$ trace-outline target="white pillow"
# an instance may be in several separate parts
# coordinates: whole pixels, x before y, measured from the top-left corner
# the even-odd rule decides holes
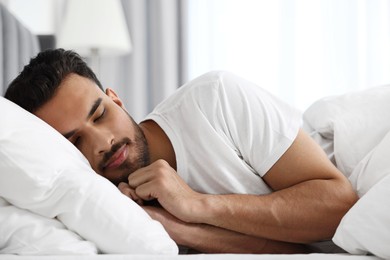
[[[160,223],[151,219],[145,211],[130,199],[120,193],[118,189],[106,179],[98,175],[93,171],[85,158],[74,146],[46,123],[7,100],[1,97],[0,102],[0,165],[0,196],[12,204],[49,218],[57,217],[67,228],[78,233],[85,239],[94,243],[102,253],[157,254],[178,254],[178,247],[168,235]]]
[[[38,255],[64,255],[75,254],[79,255],[83,254],[97,254],[98,250],[93,243],[84,240],[74,232],[68,230],[62,223],[55,219],[46,218],[22,209],[16,207],[6,202],[4,199],[0,198],[0,254]]]
[[[389,158],[390,152],[390,130],[385,136],[381,142],[356,166],[352,173],[349,177],[350,182],[357,192],[360,198],[366,193],[377,183],[386,176],[390,174],[390,162]],[[389,221],[389,228],[390,226],[390,219]]]
[[[371,253],[384,258],[390,258],[390,234],[389,230],[390,224],[390,206],[389,202],[390,192],[390,163],[389,159],[390,149],[390,131],[377,146],[356,166],[349,178],[353,186],[356,190],[360,198],[356,205],[345,215],[340,224],[333,239],[336,244],[352,254],[362,254]]]
[[[389,201],[390,195],[390,176],[388,175],[372,187],[347,213],[343,218],[336,231],[333,240],[336,244],[351,254],[364,254],[371,253],[379,257],[386,259],[390,259],[390,234],[389,230],[390,224],[390,205]]]
[[[305,129],[312,133],[310,134],[317,138],[317,142],[326,147],[332,145],[329,141],[333,141],[333,147],[334,151],[328,151],[328,155],[333,152],[335,161],[338,168],[348,177],[356,166],[382,139],[390,129],[390,120],[387,120],[390,109],[390,86],[382,86],[360,91],[352,92],[343,95],[328,97],[321,99],[316,102],[305,111],[303,116]],[[318,137],[323,138],[318,141]]]

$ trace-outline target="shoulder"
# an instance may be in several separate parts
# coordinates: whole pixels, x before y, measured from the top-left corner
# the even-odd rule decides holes
[[[215,98],[219,98],[233,95],[234,96],[236,95],[238,90],[249,85],[249,82],[233,73],[226,71],[210,71],[190,81],[178,90],[182,92],[192,96],[192,98],[209,100]]]
[[[223,71],[211,71],[206,73],[205,73],[193,79],[192,79],[180,87],[177,92],[184,92],[193,94],[193,93],[205,91],[217,88],[223,83],[223,80],[229,72]]]
[[[223,84],[223,80],[229,72],[222,71],[210,71],[191,80],[181,86],[170,96],[158,105],[156,109],[160,111],[164,110],[177,109],[177,106],[184,104],[204,102],[207,102],[219,95],[219,89]]]
[[[226,71],[210,71],[188,82],[187,84],[183,85],[183,88],[200,87],[198,88],[205,87],[209,87],[210,85],[214,85],[216,84],[222,86],[228,85],[228,83],[235,82],[243,80],[243,79],[233,73]]]
[[[226,71],[210,71],[191,80],[177,89],[173,94],[154,108],[153,113],[164,114],[173,112],[193,110],[196,109],[205,110],[216,109],[218,105],[226,106],[224,105],[234,105],[228,103],[237,102],[242,99],[247,100],[242,96],[252,95],[252,93],[246,93],[245,89],[247,89],[253,84],[236,75],[233,73]]]
[[[225,78],[233,77],[237,77],[236,75],[228,71],[219,70],[215,71],[210,71],[199,76],[193,80],[189,82],[204,82],[217,81],[221,81]]]

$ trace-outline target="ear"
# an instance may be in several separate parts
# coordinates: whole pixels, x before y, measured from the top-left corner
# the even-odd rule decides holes
[[[124,108],[123,103],[119,97],[118,96],[113,89],[109,88],[107,88],[105,92],[106,92],[106,95],[112,99],[114,103],[115,103],[119,106],[123,108]]]

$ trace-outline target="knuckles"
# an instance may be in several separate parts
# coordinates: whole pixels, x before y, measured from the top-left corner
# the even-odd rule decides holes
[[[128,184],[119,184],[118,188],[125,190],[127,185],[131,188],[134,189],[137,194],[141,191],[140,190],[144,191],[145,187],[145,184],[149,184],[148,186],[148,192],[152,192],[149,189],[154,189],[154,191],[160,190],[169,190],[173,183],[173,181],[176,177],[176,171],[170,166],[168,162],[162,159],[158,159],[146,168],[137,173],[129,175],[128,180]]]
[[[162,159],[159,159],[155,161],[154,165],[159,168],[165,168],[169,167],[170,169],[170,166],[168,162]]]
[[[169,187],[170,177],[172,174],[173,169],[171,167],[165,160],[159,159],[161,160],[157,160],[154,164],[154,168],[153,170],[155,174],[155,178],[154,179],[159,187]]]
[[[159,176],[162,175],[169,174],[172,169],[168,163],[164,160],[162,159],[158,159],[153,165],[153,171],[159,175]]]

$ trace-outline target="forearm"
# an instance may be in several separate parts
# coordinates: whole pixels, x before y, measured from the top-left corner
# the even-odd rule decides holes
[[[354,202],[356,198],[353,192],[343,183],[338,180],[311,180],[296,185],[270,194],[261,196],[251,195],[205,195],[200,203],[195,203],[191,209],[192,217],[189,221],[200,222],[254,236],[275,240],[298,243],[307,243],[320,240],[330,239],[333,235],[342,217]]]
[[[284,242],[276,241],[250,236],[236,232],[204,224],[190,224],[186,223],[178,227],[178,226],[168,231],[173,239],[179,244],[188,248],[204,253],[240,253],[244,254],[248,253],[257,254],[272,254],[277,253],[282,254],[305,253],[309,253],[308,249],[303,245]]]
[[[151,206],[145,206],[143,207],[152,218],[160,222],[173,240],[180,245],[204,253],[285,253],[309,253],[306,247],[302,245],[269,240],[251,236],[205,224],[199,224],[187,223],[175,217],[163,209],[163,208]]]

